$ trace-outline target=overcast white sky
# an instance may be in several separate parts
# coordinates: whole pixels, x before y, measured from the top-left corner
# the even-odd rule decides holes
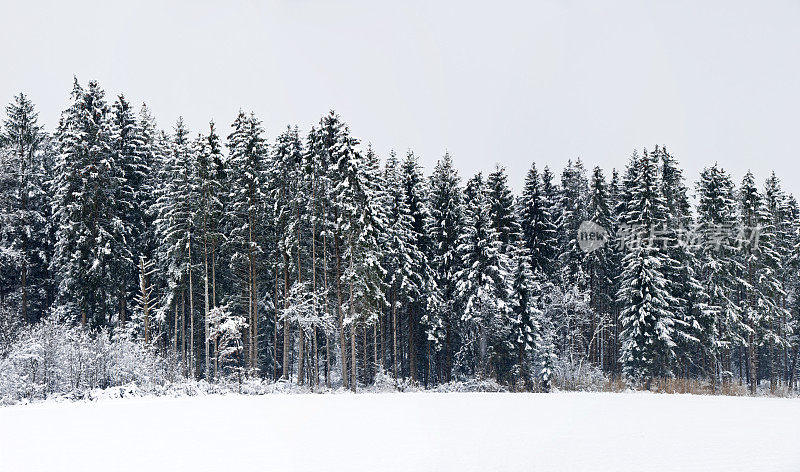
[[[737,183],[749,167],[761,181],[775,168],[789,190],[800,194],[797,136],[800,125],[800,1],[672,1],[646,2],[550,1],[546,2],[322,1],[309,0],[201,2],[194,1],[94,2],[72,0],[55,2],[5,2],[0,9],[0,100],[7,103],[15,92],[25,91],[39,107],[41,120],[51,131],[68,100],[73,74],[83,83],[97,78],[111,99],[120,91],[136,102],[147,101],[162,127],[171,128],[179,114],[197,131],[213,118],[226,134],[238,108],[254,111],[263,121],[271,139],[289,122],[306,129],[329,109],[336,109],[364,142],[372,142],[383,158],[392,150],[414,149],[428,171],[446,149],[452,153],[463,176],[501,164],[508,169],[514,189],[519,189],[531,161],[560,169],[569,158],[581,157],[588,166],[622,167],[633,149],[665,143],[686,168],[692,184],[702,167],[718,161],[734,174]]]

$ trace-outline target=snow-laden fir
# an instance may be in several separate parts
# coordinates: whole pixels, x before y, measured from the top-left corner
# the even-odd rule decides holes
[[[4,402],[20,402],[129,384],[149,393],[178,382],[199,381],[222,386],[282,380],[313,389],[363,389],[388,376],[399,384],[425,388],[455,382],[492,380],[502,389],[539,391],[633,387],[674,391],[787,393],[797,388],[800,209],[773,173],[762,186],[748,172],[739,183],[717,163],[705,169],[694,186],[688,185],[675,157],[662,146],[634,152],[625,169],[586,169],[580,160],[570,161],[560,173],[532,163],[519,196],[512,193],[503,167],[461,180],[453,157],[446,153],[427,177],[413,152],[381,157],[355,137],[340,116],[331,111],[308,131],[290,125],[270,136],[254,113],[240,111],[228,128],[212,121],[205,130],[189,130],[181,118],[163,130],[144,105],[137,110],[122,94],[108,98],[98,83],[74,81],[70,104],[52,131],[41,126],[31,100],[21,93],[8,105],[0,134],[0,393]],[[604,231],[604,243],[587,251],[578,228],[588,220]]]

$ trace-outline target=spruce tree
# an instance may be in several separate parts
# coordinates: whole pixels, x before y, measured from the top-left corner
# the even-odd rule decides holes
[[[582,289],[586,289],[586,279],[584,271],[584,253],[580,248],[578,242],[578,231],[582,223],[587,219],[588,185],[585,168],[579,158],[574,162],[570,160],[561,175],[561,192],[559,202],[559,213],[557,223],[560,241],[559,245],[560,253],[559,258],[563,279],[566,283],[577,286]]]
[[[510,301],[513,314],[513,341],[516,347],[517,355],[515,371],[528,390],[532,387],[533,375],[532,364],[534,355],[538,346],[536,340],[541,334],[541,328],[539,324],[541,313],[537,306],[540,293],[539,285],[530,266],[528,253],[525,246],[520,242],[512,260],[513,272]]]
[[[681,329],[671,309],[674,305],[674,299],[669,292],[668,281],[663,273],[670,262],[667,252],[656,239],[655,231],[666,224],[667,211],[660,185],[656,159],[645,151],[642,156],[631,163],[637,167],[630,169],[630,175],[635,175],[634,184],[630,191],[631,198],[622,221],[631,228],[625,242],[626,252],[623,261],[622,283],[618,296],[623,302],[622,319],[622,349],[621,358],[626,376],[636,381],[643,381],[648,389],[651,381],[658,377],[671,377],[676,345],[676,330]]]
[[[466,196],[466,223],[458,247],[459,255],[462,261],[462,269],[456,274],[457,282],[456,293],[462,308],[461,320],[464,325],[464,336],[469,352],[468,360],[461,366],[469,368],[471,374],[486,377],[491,373],[493,367],[490,362],[496,356],[502,354],[510,334],[510,325],[508,318],[511,309],[509,301],[510,281],[509,261],[502,251],[502,243],[498,234],[492,224],[488,191],[481,174],[477,174],[467,183]],[[500,377],[501,372],[494,372]]]
[[[203,327],[205,379],[211,379],[211,325],[210,312],[217,306],[216,293],[216,250],[223,238],[224,186],[224,175],[222,147],[213,120],[209,125],[208,135],[199,135],[196,143],[197,161],[197,189],[199,199],[196,214],[198,230],[198,240],[201,247],[202,259],[201,265],[204,295],[203,300]]]
[[[248,330],[245,336],[245,348],[244,357],[248,368],[258,371],[259,367],[259,325],[258,310],[260,298],[259,285],[260,281],[261,257],[263,250],[263,233],[262,229],[266,198],[265,191],[267,187],[267,145],[261,123],[252,113],[248,115],[240,111],[232,126],[232,131],[228,138],[229,159],[228,192],[228,214],[230,229],[228,242],[231,255],[231,271],[236,278],[236,291],[242,295],[239,301],[238,312],[243,314],[248,326]]]
[[[756,393],[757,379],[758,346],[763,345],[768,346],[772,391],[776,386],[774,359],[775,347],[781,345],[782,340],[778,334],[778,325],[782,317],[781,299],[785,294],[779,279],[778,270],[781,262],[776,248],[776,232],[767,203],[757,188],[752,173],[748,172],[743,179],[739,192],[739,209],[740,225],[734,245],[737,252],[741,274],[738,278],[740,285],[738,292],[740,299],[740,310],[742,314],[741,335],[748,348],[748,354],[751,392]]]
[[[460,178],[453,164],[452,158],[447,154],[438,162],[430,179],[430,195],[429,199],[431,212],[428,231],[431,241],[432,265],[444,305],[443,318],[445,334],[443,358],[441,361],[444,380],[450,380],[452,372],[454,349],[458,341],[457,336],[458,317],[455,303],[456,279],[455,275],[462,265],[457,252],[458,242],[464,223],[464,210],[463,193],[460,187]]]
[[[548,169],[541,177],[533,163],[526,176],[523,192],[518,204],[519,208],[519,218],[522,236],[529,254],[532,270],[548,275],[552,273],[552,268],[558,252],[557,245],[557,229],[552,211],[555,203],[552,198],[552,190],[548,191],[546,187],[553,185],[549,179],[546,186],[544,179],[549,173]]]
[[[146,207],[142,204],[145,200],[145,182],[150,173],[145,154],[145,142],[135,112],[124,96],[120,95],[110,110],[110,151],[116,166],[116,174],[117,185],[114,200],[118,217],[115,223],[115,239],[120,244],[117,250],[116,263],[113,275],[116,280],[114,287],[118,294],[118,321],[122,326],[128,318],[128,311],[135,291],[139,260],[144,245],[146,216]]]
[[[173,347],[183,363],[187,376],[194,368],[194,279],[194,256],[197,251],[195,217],[197,209],[197,166],[195,149],[189,138],[189,131],[180,117],[175,124],[174,133],[164,145],[167,146],[162,169],[163,187],[159,193],[157,204],[158,216],[156,222],[158,234],[161,241],[161,259],[164,263],[167,276],[167,285],[165,305],[172,308],[173,334]]]
[[[347,289],[347,302],[343,310],[347,313],[341,322],[342,354],[345,350],[344,330],[348,327],[350,335],[350,388],[356,390],[358,380],[356,335],[358,329],[374,322],[384,303],[381,282],[385,274],[379,255],[379,234],[384,228],[382,209],[380,205],[379,170],[377,157],[369,158],[362,155],[357,148],[359,141],[350,135],[346,127],[342,129],[333,178],[333,199],[338,214],[336,232],[341,244],[340,283]]]
[[[792,196],[785,193],[781,186],[780,180],[773,171],[765,183],[763,194],[765,210],[767,214],[768,235],[771,239],[772,248],[775,252],[775,275],[782,291],[776,296],[775,304],[779,314],[772,329],[776,341],[774,345],[770,344],[770,357],[774,357],[771,381],[771,386],[774,390],[778,381],[786,381],[789,367],[788,348],[789,340],[793,331],[791,318],[789,309],[793,279],[797,277],[797,266],[794,261],[794,248],[798,227],[797,209],[796,204]]]
[[[48,181],[53,160],[48,144],[48,137],[38,122],[38,115],[32,102],[20,92],[6,108],[6,118],[0,131],[0,299],[5,301],[13,311],[19,315],[19,321],[35,322],[48,307],[52,284],[48,265],[52,258],[50,190]]]
[[[588,287],[590,302],[593,312],[587,335],[589,339],[589,358],[601,366],[605,367],[608,332],[606,328],[610,325],[610,321],[612,310],[612,302],[615,297],[614,289],[612,252],[615,248],[606,243],[586,253],[584,263],[588,280]],[[611,195],[603,173],[599,167],[595,167],[590,180],[587,213],[587,219],[602,228],[607,236],[613,229],[614,224],[611,211]]]
[[[737,345],[743,344],[744,340],[741,335],[743,331],[740,309],[736,301],[736,288],[740,282],[738,278],[741,273],[740,262],[736,259],[735,236],[737,209],[733,183],[730,176],[717,164],[704,170],[697,185],[698,199],[697,211],[698,277],[702,282],[708,298],[708,308],[698,322],[700,329],[700,343],[705,349],[706,372],[712,381],[712,387],[716,388],[718,382],[725,372],[730,372],[731,350]]]
[[[702,336],[700,320],[708,317],[707,296],[702,285],[697,278],[698,262],[696,256],[697,249],[692,233],[694,224],[687,189],[684,183],[683,173],[674,157],[663,147],[656,146],[653,155],[660,167],[661,179],[661,187],[667,211],[666,224],[659,231],[659,244],[666,249],[669,256],[669,264],[664,268],[669,284],[669,291],[675,298],[674,313],[686,328],[678,331],[679,336],[675,340],[678,345],[680,367],[686,370],[692,363],[691,359],[699,352],[699,341]]]
[[[499,166],[487,176],[487,186],[492,224],[501,241],[503,253],[510,258],[516,251],[517,243],[521,238],[521,228],[515,210],[514,196],[508,185],[508,179],[504,168]]]
[[[392,356],[393,373],[397,376],[401,367],[399,363],[402,335],[399,331],[402,325],[401,319],[409,304],[421,293],[422,282],[411,261],[422,256],[413,241],[412,220],[405,195],[405,190],[402,184],[402,176],[399,162],[393,151],[385,164],[384,179],[386,185],[385,200],[385,212],[387,219],[387,230],[385,234],[384,259],[384,266],[387,271],[386,281],[390,306],[389,316],[392,324]]]
[[[116,281],[112,271],[120,242],[113,240],[117,234],[115,226],[119,216],[116,212],[115,198],[118,187],[118,172],[110,147],[110,124],[108,118],[109,110],[102,90],[95,81],[90,82],[85,90],[75,81],[71,97],[73,103],[62,114],[57,134],[59,153],[54,184],[54,217],[58,225],[53,266],[57,274],[59,308],[63,315],[94,327],[105,326],[116,311],[115,293],[111,293]]]
[[[429,260],[430,250],[430,237],[426,230],[429,226],[430,212],[427,199],[427,183],[424,178],[417,157],[410,150],[401,164],[400,171],[405,200],[409,212],[411,227],[409,246],[412,246],[419,256],[410,260],[411,268],[419,282],[420,291],[408,305],[408,328],[409,362],[410,377],[414,381],[418,380],[418,371],[420,367],[425,365],[419,363],[425,351],[422,336],[423,332],[427,332],[432,325],[424,322],[436,314],[429,312],[429,308],[434,308],[435,304],[429,306],[429,302],[435,296],[438,289],[435,284]]]

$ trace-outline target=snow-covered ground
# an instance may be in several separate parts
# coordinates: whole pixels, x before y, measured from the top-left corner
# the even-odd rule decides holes
[[[141,398],[71,403],[48,403],[0,408],[0,471],[168,471],[191,470],[238,471],[296,470],[399,471],[584,471],[800,471],[800,399],[710,397],[682,395],[576,393],[538,394],[457,394],[405,393],[401,394],[357,394],[237,396],[212,396],[173,398]]]

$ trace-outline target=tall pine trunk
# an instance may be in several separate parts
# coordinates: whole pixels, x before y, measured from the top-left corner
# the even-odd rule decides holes
[[[203,239],[203,251],[204,273],[204,349],[205,377],[206,381],[210,381],[210,342],[209,335],[210,331],[209,318],[209,282],[208,245],[207,228],[204,220]]]
[[[342,374],[343,383],[345,388],[349,388],[349,381],[347,373],[347,357],[346,359],[347,350],[345,336],[345,330],[343,322],[342,303],[341,276],[341,259],[339,239],[336,237],[334,243],[335,247],[336,269],[337,303],[337,314],[340,339]]]
[[[325,307],[326,313],[329,308],[330,301],[328,296],[329,292],[328,275],[327,242],[327,230],[323,234],[323,278],[325,298]],[[325,340],[325,383],[327,388],[331,387],[330,373],[331,368],[330,362],[331,356],[330,339],[329,332],[324,332]]]
[[[392,304],[391,308],[392,320],[392,336],[393,358],[393,373],[395,378],[398,378],[398,345],[397,338],[398,328],[396,304],[396,297],[394,289],[392,292]]]
[[[191,234],[190,237],[190,241],[188,247],[188,261],[187,265],[189,289],[189,307],[190,341],[189,365],[191,370],[191,374],[194,378],[196,371],[195,358],[196,360],[195,351],[194,315],[193,294],[193,284],[191,264],[192,263],[191,242]]]
[[[273,377],[276,381],[278,378],[279,367],[278,344],[279,314],[278,306],[279,294],[280,267],[276,257],[274,289],[274,316],[273,345],[274,367]]]
[[[299,385],[303,385],[304,373],[305,334],[302,325],[298,322],[298,373],[297,377]],[[297,245],[297,281],[298,287],[301,287],[302,279],[301,267],[300,226],[298,222],[298,232],[297,236],[298,240]],[[297,218],[300,219],[299,211],[298,213]]]
[[[284,316],[283,325],[283,378],[287,380],[289,379],[290,343],[290,330],[288,317]],[[284,299],[283,306],[285,310],[288,305],[288,288],[289,284],[288,279],[288,256],[284,252],[283,259],[284,263],[283,267],[284,279]]]

